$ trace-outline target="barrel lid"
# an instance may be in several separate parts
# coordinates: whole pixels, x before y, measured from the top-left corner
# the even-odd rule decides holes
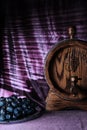
[[[82,99],[87,98],[87,74],[87,42],[81,40],[75,39],[73,37],[70,32],[70,39],[59,42],[51,48],[51,49],[48,53],[45,60],[45,77],[48,84],[50,88],[50,90],[54,91],[56,94],[62,98],[69,100],[84,100]]]

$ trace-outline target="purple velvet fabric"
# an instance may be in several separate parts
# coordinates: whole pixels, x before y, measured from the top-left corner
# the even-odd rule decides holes
[[[10,130],[8,129],[17,130],[32,130],[30,129],[35,130],[87,130],[87,112],[85,111],[73,111],[69,110],[71,111],[65,111],[51,112],[47,113],[49,112],[44,113],[44,115],[34,120],[21,123],[15,124],[6,125],[0,124],[0,126],[1,130]]]
[[[43,105],[45,103],[45,99],[49,88],[46,82],[44,74],[44,64],[46,56],[51,47],[52,47],[57,43],[68,38],[67,29],[70,25],[75,25],[77,29],[77,33],[76,37],[77,37],[82,40],[87,40],[87,1],[79,0],[78,1],[74,0],[31,0],[14,0],[16,1],[9,0],[5,1],[1,0],[0,17],[1,17],[0,24],[0,78],[0,97],[2,96],[6,97],[12,95],[12,94],[16,94],[20,96],[24,96],[28,97],[30,96],[41,104]]]

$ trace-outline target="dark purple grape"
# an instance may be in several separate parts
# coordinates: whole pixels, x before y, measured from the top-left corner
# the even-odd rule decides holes
[[[0,97],[0,101],[5,101],[5,98],[4,97]]]
[[[0,107],[4,106],[5,105],[5,101],[0,101]]]
[[[25,102],[26,100],[26,98],[22,98],[22,102]]]
[[[27,107],[24,111],[25,111],[25,115],[28,115],[29,111]]]
[[[6,114],[5,116],[6,120],[10,120],[11,119],[11,115],[10,114]]]
[[[22,104],[22,108],[25,109],[27,108],[26,104]]]
[[[21,102],[18,100],[16,100],[17,106],[21,106]]]
[[[23,117],[24,116],[26,115],[26,111],[24,109],[22,112]]]
[[[13,95],[10,97],[14,100],[18,99],[17,98],[17,95]]]
[[[33,114],[35,112],[34,108],[30,108],[32,109],[28,109],[28,114]]]
[[[17,118],[13,113],[12,119],[15,119],[16,121]]]
[[[9,98],[6,98],[6,101],[7,103],[12,102],[12,98],[11,97],[7,97]]]
[[[32,107],[29,105],[26,107],[29,109]]]
[[[0,121],[5,121],[5,116],[4,115],[0,115]]]
[[[11,106],[7,106],[6,110],[7,112],[11,112],[12,114],[13,110],[13,107]]]
[[[6,111],[5,108],[1,108],[0,110],[0,114],[3,115],[5,115]]]
[[[16,101],[12,101],[11,104],[13,107],[17,107],[17,102]]]
[[[17,117],[19,117],[21,113],[20,112],[16,107],[13,112],[13,114]]]
[[[22,111],[22,107],[17,107],[17,109],[20,113]]]
[[[21,104],[22,101],[22,98],[18,98],[18,100]]]

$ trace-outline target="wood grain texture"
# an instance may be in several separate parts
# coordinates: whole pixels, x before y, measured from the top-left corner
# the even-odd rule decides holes
[[[87,110],[87,99],[79,101],[75,100],[74,101],[65,99],[58,96],[57,93],[51,92],[51,90],[48,94],[46,101],[46,110],[51,111],[57,110],[70,109],[78,109]]]
[[[62,42],[56,45],[51,49],[46,58],[45,69],[45,74],[47,82],[50,88],[46,102],[47,105],[46,106],[47,109],[58,109],[68,107],[71,105],[73,108],[74,106],[76,107],[85,109],[87,104],[86,98],[87,98],[87,61],[87,43],[83,41],[70,39]],[[78,77],[78,81],[73,88],[73,91],[70,90],[72,85],[71,80],[71,76]],[[76,95],[73,93],[76,92]],[[84,101],[85,99],[85,103]],[[58,105],[59,104],[61,105]]]

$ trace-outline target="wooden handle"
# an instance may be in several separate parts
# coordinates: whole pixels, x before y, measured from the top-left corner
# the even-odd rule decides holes
[[[73,39],[76,32],[76,28],[73,26],[72,26],[68,28],[68,32],[70,39]]]

